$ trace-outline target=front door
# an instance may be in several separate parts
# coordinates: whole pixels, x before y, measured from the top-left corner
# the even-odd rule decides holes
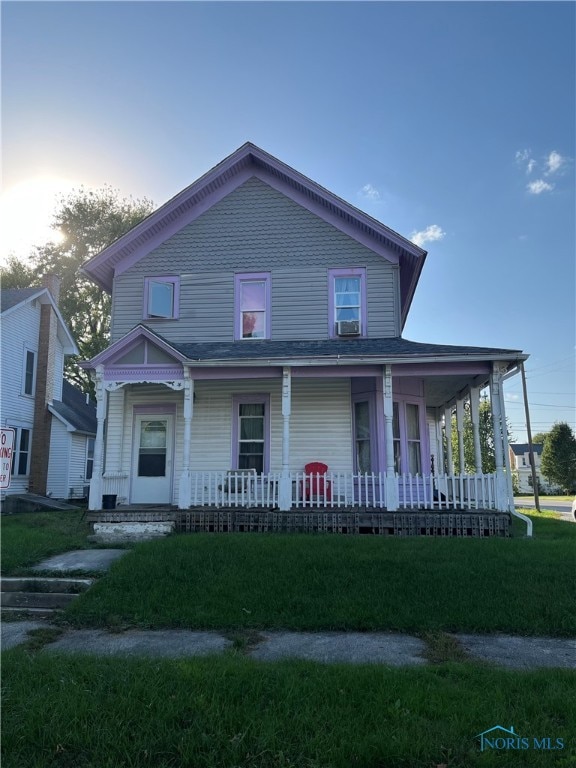
[[[155,415],[137,415],[135,420],[134,449],[132,476],[131,503],[171,503],[173,451],[173,433],[174,419],[173,415]]]

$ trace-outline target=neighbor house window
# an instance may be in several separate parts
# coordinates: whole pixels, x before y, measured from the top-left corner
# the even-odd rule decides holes
[[[254,469],[258,474],[269,471],[269,395],[263,395],[234,396],[233,450],[233,468],[239,470]]]
[[[145,277],[144,304],[144,318],[149,319],[174,319],[178,317],[179,303],[179,278],[171,276]]]
[[[26,349],[24,359],[23,384],[22,392],[26,395],[33,396],[34,394],[36,367],[36,354],[33,350]]]
[[[329,336],[333,337],[338,335],[338,323],[344,321],[358,322],[359,335],[365,336],[367,315],[366,306],[366,271],[363,267],[353,269],[335,269],[329,270],[329,310],[328,314],[329,326]]]
[[[271,284],[270,273],[252,273],[235,275],[235,305],[236,309],[235,328],[235,338],[239,340],[244,339],[269,339],[271,326],[270,319],[270,306]]]
[[[88,438],[86,445],[86,470],[85,479],[88,480],[92,478],[93,470],[94,454],[95,438]]]
[[[15,427],[15,449],[13,453],[12,464],[12,476],[25,476],[29,474],[31,439],[31,430],[23,428]]]

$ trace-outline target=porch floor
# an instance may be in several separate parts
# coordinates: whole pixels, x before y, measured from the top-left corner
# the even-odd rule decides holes
[[[387,536],[510,537],[511,518],[509,513],[496,512],[492,510],[459,510],[439,511],[416,509],[406,509],[394,512],[369,510],[361,508],[352,508],[335,510],[311,508],[307,509],[298,508],[285,512],[269,509],[199,507],[183,510],[167,506],[148,507],[130,505],[111,510],[89,512],[87,518],[90,523],[114,523],[174,521],[176,531],[184,533],[206,532],[215,533],[254,532],[367,534]]]

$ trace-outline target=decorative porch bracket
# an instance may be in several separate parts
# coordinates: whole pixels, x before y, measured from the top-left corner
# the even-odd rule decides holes
[[[399,492],[397,479],[395,474],[394,459],[393,414],[392,370],[390,365],[385,365],[383,371],[383,406],[385,426],[385,443],[386,465],[385,490],[386,509],[389,511],[396,511],[399,506]]]
[[[282,471],[279,484],[279,492],[278,503],[280,511],[289,511],[292,505],[292,482],[289,469],[290,465],[290,426],[291,404],[291,368],[287,366],[283,368],[282,389],[282,408],[283,426],[282,449]]]

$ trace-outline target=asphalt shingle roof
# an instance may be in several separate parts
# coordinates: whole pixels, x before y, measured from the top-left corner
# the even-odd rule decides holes
[[[515,455],[521,455],[525,453],[528,453],[530,448],[528,443],[515,443],[510,445],[511,449]],[[533,444],[533,449],[534,453],[540,455],[542,454],[543,446],[542,444]]]
[[[62,401],[52,401],[52,408],[78,431],[82,432],[95,434],[97,428],[96,407],[93,401],[86,405],[86,395],[64,379],[62,393]]]
[[[444,356],[477,356],[508,355],[513,356],[523,354],[518,350],[512,350],[496,348],[443,345],[414,342],[397,337],[380,339],[365,338],[318,340],[286,341],[256,340],[252,341],[183,343],[175,344],[165,340],[190,360],[204,361],[215,360],[225,360],[324,357],[403,357],[409,359],[417,357]]]
[[[36,287],[31,288],[15,289],[4,289],[0,290],[0,311],[4,312],[35,294],[36,294],[43,290],[42,287]]]

